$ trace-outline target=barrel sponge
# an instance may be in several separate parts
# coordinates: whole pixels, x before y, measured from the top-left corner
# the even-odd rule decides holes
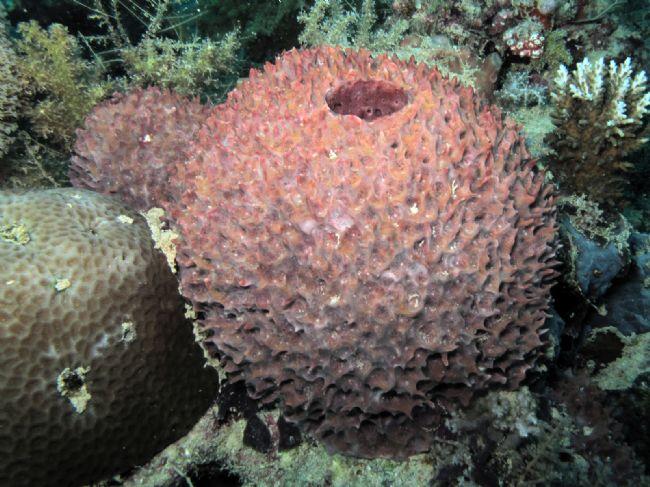
[[[169,210],[180,239],[178,257],[183,292],[194,304],[207,337],[206,348],[221,361],[231,381],[246,380],[251,393],[265,403],[280,402],[287,417],[320,438],[332,450],[365,457],[402,457],[429,449],[442,414],[466,403],[478,392],[494,386],[517,387],[543,351],[544,324],[554,275],[555,210],[550,188],[530,158],[518,127],[468,89],[425,66],[364,52],[322,47],[286,53],[260,71],[253,71],[207,119],[192,146],[191,157],[176,170],[186,189],[178,206]]]
[[[109,100],[96,106],[85,120],[83,128],[78,130],[74,156],[71,161],[70,178],[74,185],[91,189],[106,194],[115,194],[136,209],[144,210],[161,205],[162,201],[174,198],[173,176],[176,160],[182,162],[192,140],[210,109],[196,100],[188,99],[168,90],[152,87],[145,89],[137,89],[125,94],[116,94]]]
[[[554,276],[555,209],[551,189],[529,156],[518,127],[468,89],[423,65],[332,47],[289,51],[240,83],[223,104],[212,109],[182,159],[177,159],[173,172],[174,198],[161,201],[170,225],[177,235],[177,259],[183,295],[191,300],[206,336],[205,349],[223,365],[231,382],[246,381],[250,393],[264,404],[280,403],[286,417],[322,440],[330,450],[366,457],[404,457],[428,449],[443,415],[470,401],[474,395],[494,386],[517,387],[543,351],[544,323]],[[124,188],[128,200],[138,199],[139,185]],[[112,181],[111,170],[103,176],[101,164],[90,161],[97,169],[97,178]],[[129,157],[133,171],[148,172]]]
[[[203,368],[204,358],[193,337],[192,328],[184,318],[183,304],[177,290],[177,284],[163,256],[154,249],[144,218],[111,198],[75,188],[14,193],[0,191],[0,410],[0,485],[74,486],[91,483],[141,463],[185,433],[209,405],[217,387],[213,370]]]

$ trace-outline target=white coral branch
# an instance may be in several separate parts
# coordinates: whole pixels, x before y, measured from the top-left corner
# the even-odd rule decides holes
[[[635,94],[641,94],[645,92],[646,88],[647,77],[645,71],[640,71],[634,78],[631,85],[631,92]]]
[[[555,100],[565,96],[568,83],[569,83],[569,73],[567,67],[563,65],[560,65],[553,80],[554,83],[552,89],[551,93],[551,97]]]
[[[560,66],[556,73],[551,95],[559,112],[565,117],[571,117],[574,110],[599,111],[601,123],[610,135],[626,137],[625,127],[643,125],[643,117],[650,111],[650,93],[646,93],[647,85],[647,76],[643,70],[633,76],[632,61],[629,57],[619,64],[612,60],[606,69],[604,58],[592,63],[586,58],[577,64],[576,68],[570,73],[566,66]],[[569,108],[573,99],[573,109]],[[601,105],[603,98],[605,103]]]
[[[573,72],[573,83],[568,87],[574,98],[590,101],[597,99],[601,94],[603,86],[604,61],[602,58],[592,65],[587,57],[582,62],[578,63],[576,68]]]
[[[650,105],[650,93],[645,93],[636,103],[630,116],[634,118],[639,120],[643,118],[646,114],[650,113],[650,110],[647,109]]]

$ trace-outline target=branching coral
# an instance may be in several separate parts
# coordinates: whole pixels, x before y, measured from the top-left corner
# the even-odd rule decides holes
[[[602,58],[595,62],[585,59],[571,72],[563,65],[557,70],[551,90],[551,96],[554,106],[553,118],[557,129],[546,139],[556,151],[556,157],[552,158],[552,168],[566,192],[585,193],[598,202],[608,206],[620,204],[626,182],[623,174],[631,169],[631,164],[625,161],[625,157],[646,142],[645,136],[648,132],[646,117],[650,103],[650,93],[646,92],[646,75],[643,70],[633,75],[631,58],[618,65],[613,59],[607,67]]]

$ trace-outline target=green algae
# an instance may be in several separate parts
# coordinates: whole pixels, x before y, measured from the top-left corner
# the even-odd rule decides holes
[[[20,245],[26,245],[30,240],[30,236],[26,226],[22,224],[9,224],[7,225],[0,226],[0,239],[6,242],[15,244]]]
[[[418,455],[404,461],[382,459],[368,460],[353,458],[327,452],[324,447],[307,440],[294,449],[279,452],[261,453],[243,444],[242,440],[247,421],[242,418],[223,425],[218,425],[218,407],[214,406],[197,424],[190,433],[157,456],[133,477],[125,482],[125,486],[156,487],[174,485],[174,479],[187,478],[194,470],[197,465],[218,464],[240,478],[244,486],[269,487],[277,485],[315,487],[330,485],[334,487],[380,487],[386,485],[398,487],[412,485],[427,485],[434,476],[435,468],[430,455]],[[278,411],[261,413],[272,430],[279,416]]]
[[[379,487],[385,485],[398,486],[417,485],[426,485],[433,477],[434,469],[427,455],[417,455],[405,462],[383,459],[365,460],[328,453],[324,447],[305,441],[298,448],[280,452],[275,456],[257,452],[243,445],[241,440],[246,423],[244,419],[231,425],[223,434],[217,446],[217,455],[226,462],[230,471],[241,477],[244,486],[261,486],[290,485],[313,486],[330,485],[334,487]],[[276,417],[280,414],[275,411],[272,416]]]
[[[544,138],[555,129],[551,117],[551,111],[550,107],[541,105],[530,107],[523,107],[509,113],[514,120],[523,126],[527,147],[530,151],[533,157],[538,158],[550,155],[551,151],[547,144],[544,142]]]
[[[621,341],[624,346],[620,357],[610,363],[602,370],[597,374],[594,380],[601,389],[609,391],[629,389],[633,385],[637,378],[650,372],[650,333],[646,333],[637,335],[625,336],[613,327],[607,327],[597,330],[603,333],[613,333]]]

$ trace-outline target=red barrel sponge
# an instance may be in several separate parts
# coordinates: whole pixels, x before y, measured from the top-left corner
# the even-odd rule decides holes
[[[312,50],[287,52],[260,72],[254,71],[207,120],[192,148],[188,162],[176,170],[185,188],[180,204],[169,208],[182,241],[179,257],[183,293],[192,301],[208,334],[207,347],[223,363],[232,381],[245,379],[253,395],[267,403],[279,400],[288,418],[301,424],[335,450],[355,455],[403,457],[429,448],[440,414],[494,384],[516,388],[542,351],[543,326],[550,297],[549,289],[554,276],[554,207],[549,188],[529,157],[517,127],[467,88],[423,65],[323,46]]]
[[[136,209],[143,210],[162,205],[163,201],[174,199],[174,173],[176,162],[183,161],[190,144],[210,109],[198,101],[185,98],[173,92],[152,87],[145,89],[137,89],[127,94],[117,94],[107,101],[97,106],[86,119],[83,128],[77,131],[75,150],[70,169],[70,179],[74,185],[103,193],[116,195]]]
[[[245,380],[252,395],[267,404],[278,402],[287,417],[337,451],[364,457],[403,457],[426,450],[433,443],[433,430],[445,412],[466,403],[478,392],[494,386],[517,387],[543,351],[543,328],[554,276],[555,210],[551,190],[526,150],[517,126],[466,87],[421,64],[331,47],[289,51],[241,83],[221,106],[216,107],[168,173],[175,197],[161,199],[171,226],[179,235],[177,261],[184,295],[193,303],[206,337],[206,349],[223,364],[231,382]],[[147,160],[128,155],[126,171],[148,175]],[[139,202],[140,185],[129,184],[126,197]],[[103,163],[90,162],[91,171],[101,173]],[[153,188],[149,194],[166,193]]]

